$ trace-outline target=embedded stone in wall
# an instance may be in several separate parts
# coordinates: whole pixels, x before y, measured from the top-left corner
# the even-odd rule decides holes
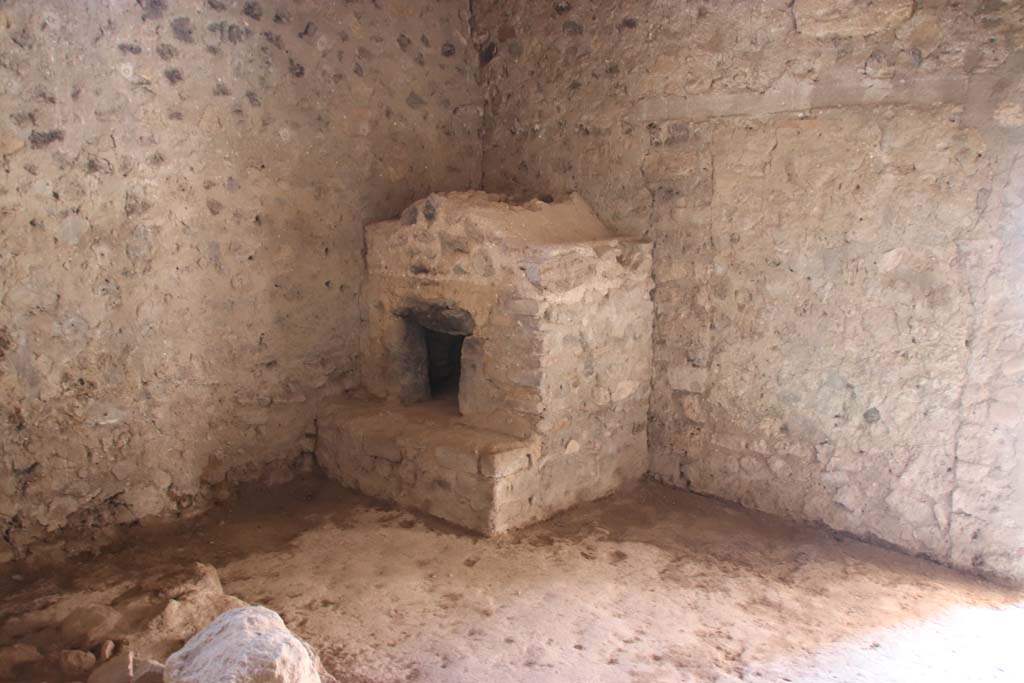
[[[797,30],[801,33],[817,37],[836,36],[863,36],[896,28],[912,16],[914,9],[914,0],[794,0],[793,9]]]

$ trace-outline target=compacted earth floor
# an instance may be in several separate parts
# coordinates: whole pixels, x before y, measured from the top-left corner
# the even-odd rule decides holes
[[[199,560],[217,567],[226,593],[278,610],[292,629],[318,649],[327,668],[343,682],[711,681],[889,681],[912,682],[1024,681],[1024,595],[912,558],[822,530],[793,524],[649,482],[519,532],[495,539],[480,538],[423,516],[385,506],[319,479],[249,492],[205,516],[167,526],[135,529],[125,543],[94,558],[75,561],[55,570],[0,575],[0,622],[45,597],[124,584]]]

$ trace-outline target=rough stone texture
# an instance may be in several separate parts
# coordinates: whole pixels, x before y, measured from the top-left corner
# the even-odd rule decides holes
[[[447,402],[398,407],[370,399],[344,401],[324,411],[321,418],[319,458],[329,476],[369,495],[398,502],[483,533],[494,533],[524,523],[521,509],[501,504],[507,493],[536,486],[538,468],[533,468],[535,443],[469,425],[458,413],[456,406]]]
[[[68,648],[87,649],[93,648],[109,638],[116,630],[122,619],[121,615],[117,610],[105,605],[87,605],[74,609],[62,622],[60,628],[60,636],[64,646]]]
[[[164,674],[165,668],[162,663],[152,660],[137,660],[133,662],[133,678],[132,683],[164,683]]]
[[[20,643],[0,647],[0,680],[12,679],[28,666],[42,660],[42,656],[37,648],[31,645]]]
[[[491,59],[480,69],[485,92],[484,190],[514,193],[579,191],[607,224],[653,240],[656,319],[650,448],[652,471],[659,479],[775,513],[817,521],[962,567],[1024,581],[1024,296],[1024,49],[1024,3],[879,0],[874,2],[770,1],[487,2],[475,3],[478,40],[493,43]]]
[[[329,472],[363,491],[409,504],[486,534],[497,533],[549,516],[582,501],[594,499],[641,475],[647,468],[647,419],[651,365],[651,245],[635,238],[616,238],[576,195],[557,202],[508,203],[500,197],[477,192],[435,194],[410,206],[399,219],[367,226],[368,282],[364,293],[369,316],[364,359],[365,388],[373,394],[394,403],[418,404],[431,399],[424,329],[463,336],[457,403],[434,396],[431,407],[410,410],[342,407],[320,424],[325,436],[317,455]]]
[[[309,646],[290,632],[278,614],[264,607],[252,606],[227,611],[197,634],[180,650],[169,657],[164,670],[165,683],[207,683],[213,681],[224,683],[321,683],[318,659]]]
[[[152,659],[136,659],[132,664],[132,683],[164,683],[164,665]]]
[[[465,2],[310,2],[217,0],[11,0],[0,4],[0,465],[0,562],[64,527],[72,547],[95,543],[93,529],[159,514],[195,511],[233,482],[267,474],[284,475],[297,455],[314,449],[316,413],[324,394],[357,383],[362,228],[432,190],[475,187],[479,177],[479,107],[474,78],[478,57],[470,42]]]
[[[80,650],[63,650],[58,654],[59,668],[67,680],[78,680],[86,678],[91,670],[96,666],[96,657],[92,652]]]
[[[156,679],[162,673],[159,664],[225,611],[246,606],[246,602],[224,593],[216,570],[208,564],[184,561],[167,563],[161,571],[138,575],[128,569],[119,584],[102,590],[92,585],[60,588],[57,595],[35,594],[29,601],[17,606],[0,605],[0,680],[5,680],[4,652],[36,654],[18,665],[15,680],[64,681],[94,680],[113,681],[124,679],[139,681],[149,670],[148,679]],[[100,646],[82,645],[83,650],[68,650],[69,644],[96,641],[97,625],[117,643],[108,640]],[[89,633],[84,642],[78,633]]]
[[[245,606],[244,602],[233,596],[225,594],[216,571],[211,565],[195,563],[174,572],[142,582],[139,592],[121,607],[137,617],[130,641],[136,655],[162,660],[179,648],[191,637],[225,611]]]
[[[132,652],[128,651],[117,655],[102,664],[92,671],[88,678],[86,683],[133,683],[133,673],[134,657]]]
[[[872,0],[865,1],[851,0],[793,0],[792,7],[794,24],[797,31],[802,34],[817,37],[849,37],[870,35],[895,29],[912,16],[914,9],[914,0],[884,0],[879,2]]]

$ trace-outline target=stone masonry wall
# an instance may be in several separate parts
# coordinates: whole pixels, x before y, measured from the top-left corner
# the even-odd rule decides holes
[[[2,0],[0,9],[0,561],[63,528],[89,543],[95,528],[152,515],[195,510],[234,481],[288,468],[300,453],[314,449],[318,409],[324,394],[357,384],[363,225],[391,215],[427,192],[478,185],[480,103],[475,95],[478,54],[470,45],[468,8],[465,2],[302,2],[298,0]]]
[[[748,0],[678,2],[673,0],[484,1],[474,5],[485,97],[484,189],[524,194],[578,191],[610,227],[653,239],[656,319],[650,436],[651,470],[658,479],[764,510],[818,522],[973,570],[1024,580],[1024,81],[1024,3],[1014,1],[854,0]]]

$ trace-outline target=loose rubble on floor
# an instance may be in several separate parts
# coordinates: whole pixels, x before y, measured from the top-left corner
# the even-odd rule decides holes
[[[0,647],[0,681],[67,683],[243,683],[255,681],[270,683],[332,683],[336,680],[324,670],[313,649],[289,630],[277,613],[264,607],[248,605],[238,598],[225,594],[215,568],[198,562],[179,571],[158,575],[133,586],[129,581],[109,589],[40,597],[35,609],[7,619],[0,629],[0,643],[14,643]]]

